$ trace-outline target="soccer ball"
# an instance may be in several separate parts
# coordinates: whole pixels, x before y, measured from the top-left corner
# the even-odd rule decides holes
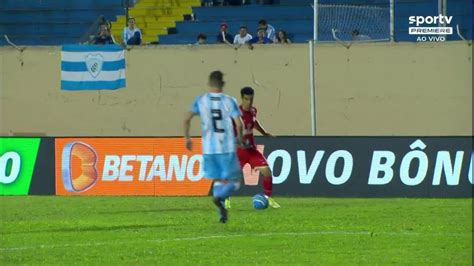
[[[260,209],[262,210],[268,208],[269,203],[267,198],[264,195],[258,194],[254,196],[252,200],[253,206],[256,209]]]

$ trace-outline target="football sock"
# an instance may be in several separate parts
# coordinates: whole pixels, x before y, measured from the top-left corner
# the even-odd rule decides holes
[[[264,194],[269,197],[271,196],[272,192],[272,176],[265,176],[263,180],[263,182]]]
[[[213,196],[216,198],[220,198],[218,199],[223,200],[231,196],[234,191],[238,190],[240,186],[240,182],[231,181],[226,183],[219,182],[215,182],[214,184],[213,191]]]

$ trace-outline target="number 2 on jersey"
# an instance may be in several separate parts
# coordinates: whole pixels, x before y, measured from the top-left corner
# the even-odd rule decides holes
[[[212,119],[213,124],[214,132],[219,133],[224,133],[225,131],[224,129],[218,128],[217,122],[222,120],[222,111],[219,109],[211,109]]]

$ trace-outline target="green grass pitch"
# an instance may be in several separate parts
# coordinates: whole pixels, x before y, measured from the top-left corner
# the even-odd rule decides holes
[[[303,198],[275,197],[283,207],[279,209],[254,210],[251,205],[251,197],[233,197],[229,223],[224,225],[218,223],[217,212],[208,197],[51,197],[47,196],[11,197],[0,197],[0,265],[18,264],[103,265],[237,265],[327,265],[376,265],[397,264],[424,265],[428,264],[445,265],[472,265],[472,199],[355,199]]]

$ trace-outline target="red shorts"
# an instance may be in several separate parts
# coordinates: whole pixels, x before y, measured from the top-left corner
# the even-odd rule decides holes
[[[251,168],[266,167],[268,166],[268,164],[265,158],[261,152],[259,152],[256,148],[240,149],[241,148],[237,149],[237,153],[240,163],[242,169],[246,163],[250,164]]]

